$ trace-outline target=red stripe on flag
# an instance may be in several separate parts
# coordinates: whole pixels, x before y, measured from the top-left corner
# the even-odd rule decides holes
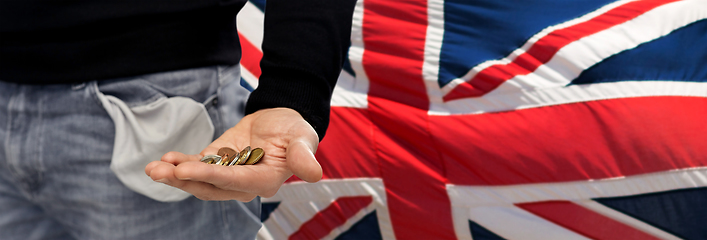
[[[380,177],[380,170],[376,160],[376,156],[373,146],[373,129],[367,109],[363,109],[342,107],[332,107],[329,127],[325,137],[319,146],[316,156],[320,163],[323,169],[325,179],[344,178]]]
[[[371,204],[372,200],[372,196],[358,196],[356,197],[342,197],[337,199],[326,208],[318,213],[308,221],[303,224],[299,229],[288,238],[292,240],[303,239],[320,239],[328,235],[333,230],[342,225],[357,213],[359,212],[367,206]]]
[[[240,64],[257,78],[259,78],[261,74],[261,70],[259,65],[261,60],[263,56],[263,53],[245,37],[239,33],[239,36],[242,54]]]
[[[368,97],[369,111],[374,128],[374,146],[386,191],[388,206],[394,233],[397,239],[456,239],[452,222],[450,201],[445,190],[444,169],[429,132],[427,111],[429,102],[422,75],[422,69],[427,28],[427,0],[394,1],[384,0],[364,0],[363,40],[365,48],[362,63],[370,82]]]
[[[627,225],[570,202],[566,201],[548,201],[544,202],[516,204],[519,207],[523,209],[559,225],[592,239],[613,240],[639,240],[660,239]]]
[[[704,139],[707,117],[707,98],[697,97],[661,97],[625,98],[577,103],[478,115],[432,116],[430,126],[435,135],[446,165],[449,181],[454,184],[469,185],[503,185],[571,181],[620,177],[677,169],[707,166],[707,157],[704,153],[707,143]],[[446,137],[453,134],[454,138]]]
[[[526,75],[533,72],[540,66],[549,62],[558,51],[569,44],[583,38],[623,23],[635,18],[657,7],[678,0],[665,0],[661,1],[635,1],[624,4],[608,11],[587,21],[583,22],[561,29],[553,31],[540,39],[527,50],[511,62],[506,64],[495,64],[484,69],[475,75],[472,79],[457,86],[443,97],[444,101],[448,101],[462,98],[482,96],[496,88],[504,82],[518,75]]]

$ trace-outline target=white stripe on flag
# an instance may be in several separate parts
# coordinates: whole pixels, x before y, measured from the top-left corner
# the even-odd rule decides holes
[[[358,0],[354,9],[351,33],[351,46],[348,53],[351,66],[354,71],[356,76],[354,77],[344,71],[343,70],[338,80],[337,86],[335,87],[332,99],[332,107],[343,107],[368,108],[367,96],[370,84],[366,73],[363,67],[362,62],[364,51],[363,32],[364,0]]]
[[[563,23],[545,28],[533,36],[520,48],[512,52],[508,57],[501,59],[488,60],[474,67],[462,77],[451,82],[443,87],[443,94],[445,94],[462,82],[471,79],[480,71],[490,66],[498,64],[508,64],[524,53],[540,39],[546,36],[550,33],[556,30],[565,28],[588,21],[613,9],[629,2],[636,1],[634,0],[621,0],[606,5],[594,11],[577,18],[568,21]]]
[[[371,213],[376,210],[376,206],[373,204],[370,205],[361,210],[352,217],[348,219],[345,223],[335,229],[328,235],[322,238],[322,240],[332,240],[336,239],[339,235],[347,231],[354,225],[364,218],[367,215]],[[385,239],[387,238],[382,238]]]
[[[387,206],[385,187],[381,178],[349,178],[345,179],[325,179],[316,183],[294,182],[283,185],[278,191],[276,195],[270,198],[262,198],[262,203],[275,202],[281,202],[278,207],[263,224],[263,229],[259,233],[258,239],[286,239],[320,211],[326,208],[335,200],[341,197],[364,196],[371,196],[374,200],[364,211],[360,212],[353,218],[349,220],[335,231],[340,233],[348,229],[359,220],[372,211],[376,211],[379,225],[383,239],[390,240],[395,239]]]
[[[367,89],[361,89],[360,90],[361,86],[356,84],[364,82],[360,79],[357,79],[345,71],[341,71],[336,87],[335,87],[332,95],[331,104],[332,107],[340,107],[363,108],[367,108]]]
[[[547,237],[561,236],[558,239],[575,239],[567,234],[565,228],[558,226],[515,206],[514,204],[557,200],[572,201],[606,216],[641,230],[662,239],[676,239],[673,235],[657,229],[623,214],[602,206],[590,200],[594,198],[627,196],[672,190],[707,186],[707,168],[692,168],[610,179],[555,183],[546,183],[503,186],[470,186],[447,184],[447,190],[451,203],[453,220],[456,234],[459,239],[471,239],[468,220],[470,219],[502,237],[509,239],[548,239]],[[552,236],[548,236],[547,232],[553,232]]]
[[[503,204],[510,204],[559,200],[573,201],[597,198],[626,196],[688,188],[707,187],[707,167],[702,167],[653,173],[617,178],[597,180],[551,183],[526,184],[503,186],[470,186],[447,184],[447,192],[452,200],[452,204],[457,207],[476,207]]]
[[[245,81],[253,89],[257,88],[259,82],[257,77],[256,77],[246,68],[242,66],[240,66],[241,70],[241,76]]]
[[[519,208],[511,205],[503,206],[495,206],[481,207],[466,209],[454,209],[454,215],[458,211],[468,214],[464,222],[454,222],[455,230],[459,239],[471,239],[470,231],[468,221],[470,219],[490,231],[506,239],[520,239],[565,240],[569,239],[578,240],[589,239],[583,236]],[[459,233],[468,234],[467,236],[460,236]]]
[[[678,87],[685,92],[673,92],[677,87],[672,86],[669,93],[659,89],[650,89],[664,84],[642,87],[638,90],[623,88],[627,86],[632,88],[637,85],[631,83],[587,88],[590,92],[577,91],[585,87],[575,86],[564,87],[585,70],[606,58],[625,50],[631,49],[640,44],[654,40],[696,21],[707,19],[707,0],[686,0],[666,4],[651,10],[631,20],[595,34],[583,38],[564,47],[547,63],[542,65],[531,74],[517,76],[507,81],[482,97],[466,98],[444,102],[441,97],[460,83],[472,78],[477,73],[492,64],[509,62],[540,38],[553,30],[565,27],[570,23],[565,23],[543,30],[526,43],[523,47],[504,59],[487,61],[473,68],[468,74],[452,83],[448,84],[441,90],[428,80],[428,93],[430,97],[430,115],[469,114],[504,111],[577,102],[626,97],[638,97],[655,95],[664,96],[706,96],[705,90],[695,91],[689,88],[694,86],[688,82],[686,86]],[[597,11],[570,22],[575,25],[618,4],[612,4]],[[616,94],[616,90],[626,92],[623,94]]]
[[[667,96],[678,96],[707,97],[707,83],[675,81],[622,81],[615,82],[580,85],[572,85],[565,87],[560,86],[551,88],[531,89],[518,90],[517,92],[501,91],[494,91],[482,97],[462,99],[445,103],[431,103],[429,113],[431,115],[478,114],[548,106],[589,101],[634,97]],[[508,85],[503,84],[500,88]]]
[[[440,56],[444,37],[444,0],[428,0],[428,25],[425,43],[423,69],[423,77],[428,88],[439,88],[438,80]]]
[[[249,1],[244,5],[242,10],[238,13],[237,18],[237,31],[241,34],[247,39],[262,52],[262,46],[264,27],[264,15],[262,11]]]
[[[685,0],[666,4],[651,10],[633,19],[617,25],[608,29],[586,37],[565,46],[547,63],[543,65],[534,72],[525,76],[519,76],[507,81],[503,85],[510,84],[518,88],[526,88],[549,87],[567,84],[584,70],[608,57],[625,50],[634,48],[638,45],[664,36],[675,30],[697,21],[707,18],[707,1],[701,0]],[[463,77],[443,87],[442,93],[445,94],[451,91],[453,87],[472,78],[480,71],[493,64],[500,63],[508,63],[527,50],[535,41],[548,33],[544,30],[530,39],[522,48],[515,51],[504,59],[487,61],[475,67]],[[557,29],[564,28],[566,24],[561,23],[562,27],[551,27],[548,29]],[[577,23],[584,22],[587,17],[583,15]],[[606,11],[605,7],[599,11]],[[593,13],[587,15],[599,15]]]
[[[668,240],[677,240],[681,239],[677,237],[653,226],[622,213],[615,210],[606,206],[591,200],[573,201],[577,204],[603,215],[649,234],[654,236],[659,239]]]

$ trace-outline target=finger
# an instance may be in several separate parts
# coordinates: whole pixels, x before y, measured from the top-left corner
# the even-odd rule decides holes
[[[277,189],[284,180],[278,179],[277,171],[268,166],[236,166],[238,167],[191,163],[188,162],[177,166],[175,170],[175,176],[181,180],[187,180],[205,182],[212,184],[222,189],[240,191],[252,193],[260,195],[270,192],[274,189]]]
[[[158,161],[155,161],[151,162],[147,165],[146,166],[144,170],[145,170],[146,175],[150,176],[150,172],[157,166],[161,163],[165,163],[166,162]]]
[[[249,202],[253,200],[258,195],[251,193],[228,190],[222,189],[210,184],[202,182],[192,181],[188,181],[176,180],[178,181],[170,185],[178,188],[193,195],[201,200],[212,201],[235,200],[245,202]]]
[[[181,188],[186,182],[177,178],[175,175],[176,166],[169,163],[163,162],[157,162],[153,165],[155,165],[148,174],[152,179],[154,181],[166,184],[174,187]]]
[[[188,181],[177,179],[174,172],[177,166],[164,162],[155,161],[157,162],[150,163],[154,165],[148,175],[155,181],[160,182],[180,189],[193,195],[202,200],[237,200],[245,202],[249,202],[258,195],[250,193],[227,190],[218,188],[213,185],[204,182]]]
[[[321,180],[323,173],[320,165],[314,155],[315,148],[308,145],[302,141],[296,141],[298,142],[291,143],[287,150],[287,164],[292,173],[301,179],[307,182],[316,182]]]
[[[178,179],[174,176],[174,172],[175,166],[169,163],[160,161],[155,161],[147,165],[151,167],[147,173],[147,166],[146,168],[146,172],[149,177],[154,181],[165,183],[172,182]]]
[[[189,155],[179,152],[172,151],[174,152],[169,152],[165,154],[161,157],[161,161],[173,164],[173,165],[177,165],[186,162],[192,161],[196,161],[200,160],[202,156],[200,155]]]

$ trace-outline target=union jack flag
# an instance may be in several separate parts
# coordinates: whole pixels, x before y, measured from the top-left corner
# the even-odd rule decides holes
[[[359,0],[354,15],[349,59],[334,91],[330,128],[316,155],[326,174],[321,182],[312,185],[291,178],[273,198],[263,199],[261,239],[707,239],[707,140],[707,0],[550,0],[528,1],[468,0]],[[258,84],[264,0],[251,0],[239,15],[238,24],[243,50],[243,85],[252,89]]]

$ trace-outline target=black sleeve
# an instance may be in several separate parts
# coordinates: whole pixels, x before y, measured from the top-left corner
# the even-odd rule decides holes
[[[246,115],[265,108],[286,107],[296,110],[314,127],[321,141],[328,127],[331,95],[340,72],[350,44],[350,35],[353,11],[356,1],[352,0],[270,0],[266,2],[263,46],[263,58],[260,64],[262,72],[257,89],[252,92],[246,107]]]

